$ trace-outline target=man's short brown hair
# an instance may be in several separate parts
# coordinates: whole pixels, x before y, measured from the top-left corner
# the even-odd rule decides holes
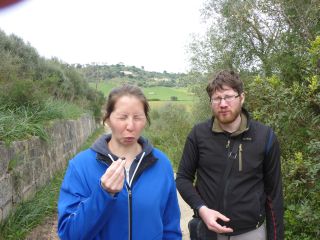
[[[239,94],[243,93],[243,83],[238,74],[236,73],[232,70],[225,70],[221,71],[211,80],[207,86],[206,90],[209,96],[209,98],[211,98],[213,93],[218,90],[223,90],[225,85],[226,86],[230,87],[233,89]]]

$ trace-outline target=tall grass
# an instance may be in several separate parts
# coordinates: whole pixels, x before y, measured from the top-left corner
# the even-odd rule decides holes
[[[13,240],[24,239],[28,233],[32,231],[36,226],[40,224],[48,217],[53,216],[56,212],[57,206],[57,202],[61,184],[63,179],[64,174],[64,170],[57,173],[51,181],[45,186],[38,191],[33,198],[18,205],[18,206],[14,212],[10,214],[6,220],[0,224],[0,240]],[[104,129],[101,127],[94,132],[87,140],[83,145],[79,151],[88,148],[97,138],[100,135],[104,132]]]
[[[84,110],[78,106],[73,104],[61,101],[54,101],[49,98],[43,105],[31,106],[25,106],[17,107],[13,108],[9,106],[3,105],[0,106],[0,141],[5,141],[3,142],[9,143],[16,140],[26,139],[31,136],[38,136],[43,139],[47,140],[48,138],[45,128],[50,120],[59,119],[72,119],[77,118],[83,114]]]
[[[193,124],[193,119],[191,113],[187,111],[184,105],[168,104],[160,107],[151,111],[151,125],[145,130],[144,134],[151,142],[154,146],[164,152],[170,159],[174,169],[177,169],[178,164],[181,158],[182,153],[185,141],[187,135],[191,129]]]

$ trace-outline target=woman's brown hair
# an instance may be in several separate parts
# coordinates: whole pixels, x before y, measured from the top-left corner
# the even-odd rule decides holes
[[[126,84],[119,87],[117,87],[111,90],[108,97],[105,109],[105,113],[103,119],[103,124],[109,118],[111,114],[114,110],[114,107],[118,99],[123,96],[133,96],[139,99],[143,105],[144,109],[144,112],[147,119],[148,124],[150,125],[151,123],[149,115],[150,107],[148,102],[147,99],[142,91],[139,87],[132,85],[131,85]]]

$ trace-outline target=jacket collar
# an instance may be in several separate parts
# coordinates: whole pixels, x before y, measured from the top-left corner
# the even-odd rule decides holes
[[[242,107],[241,117],[241,121],[240,126],[238,130],[232,133],[231,132],[231,136],[237,136],[241,134],[249,129],[249,124],[250,120],[249,113],[243,108]],[[218,119],[213,117],[212,120],[211,130],[216,133],[222,133],[226,132],[220,127],[219,121]]]

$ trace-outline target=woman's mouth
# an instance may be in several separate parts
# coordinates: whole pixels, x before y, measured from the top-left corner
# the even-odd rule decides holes
[[[126,137],[124,138],[125,142],[132,142],[136,139],[133,137]]]

